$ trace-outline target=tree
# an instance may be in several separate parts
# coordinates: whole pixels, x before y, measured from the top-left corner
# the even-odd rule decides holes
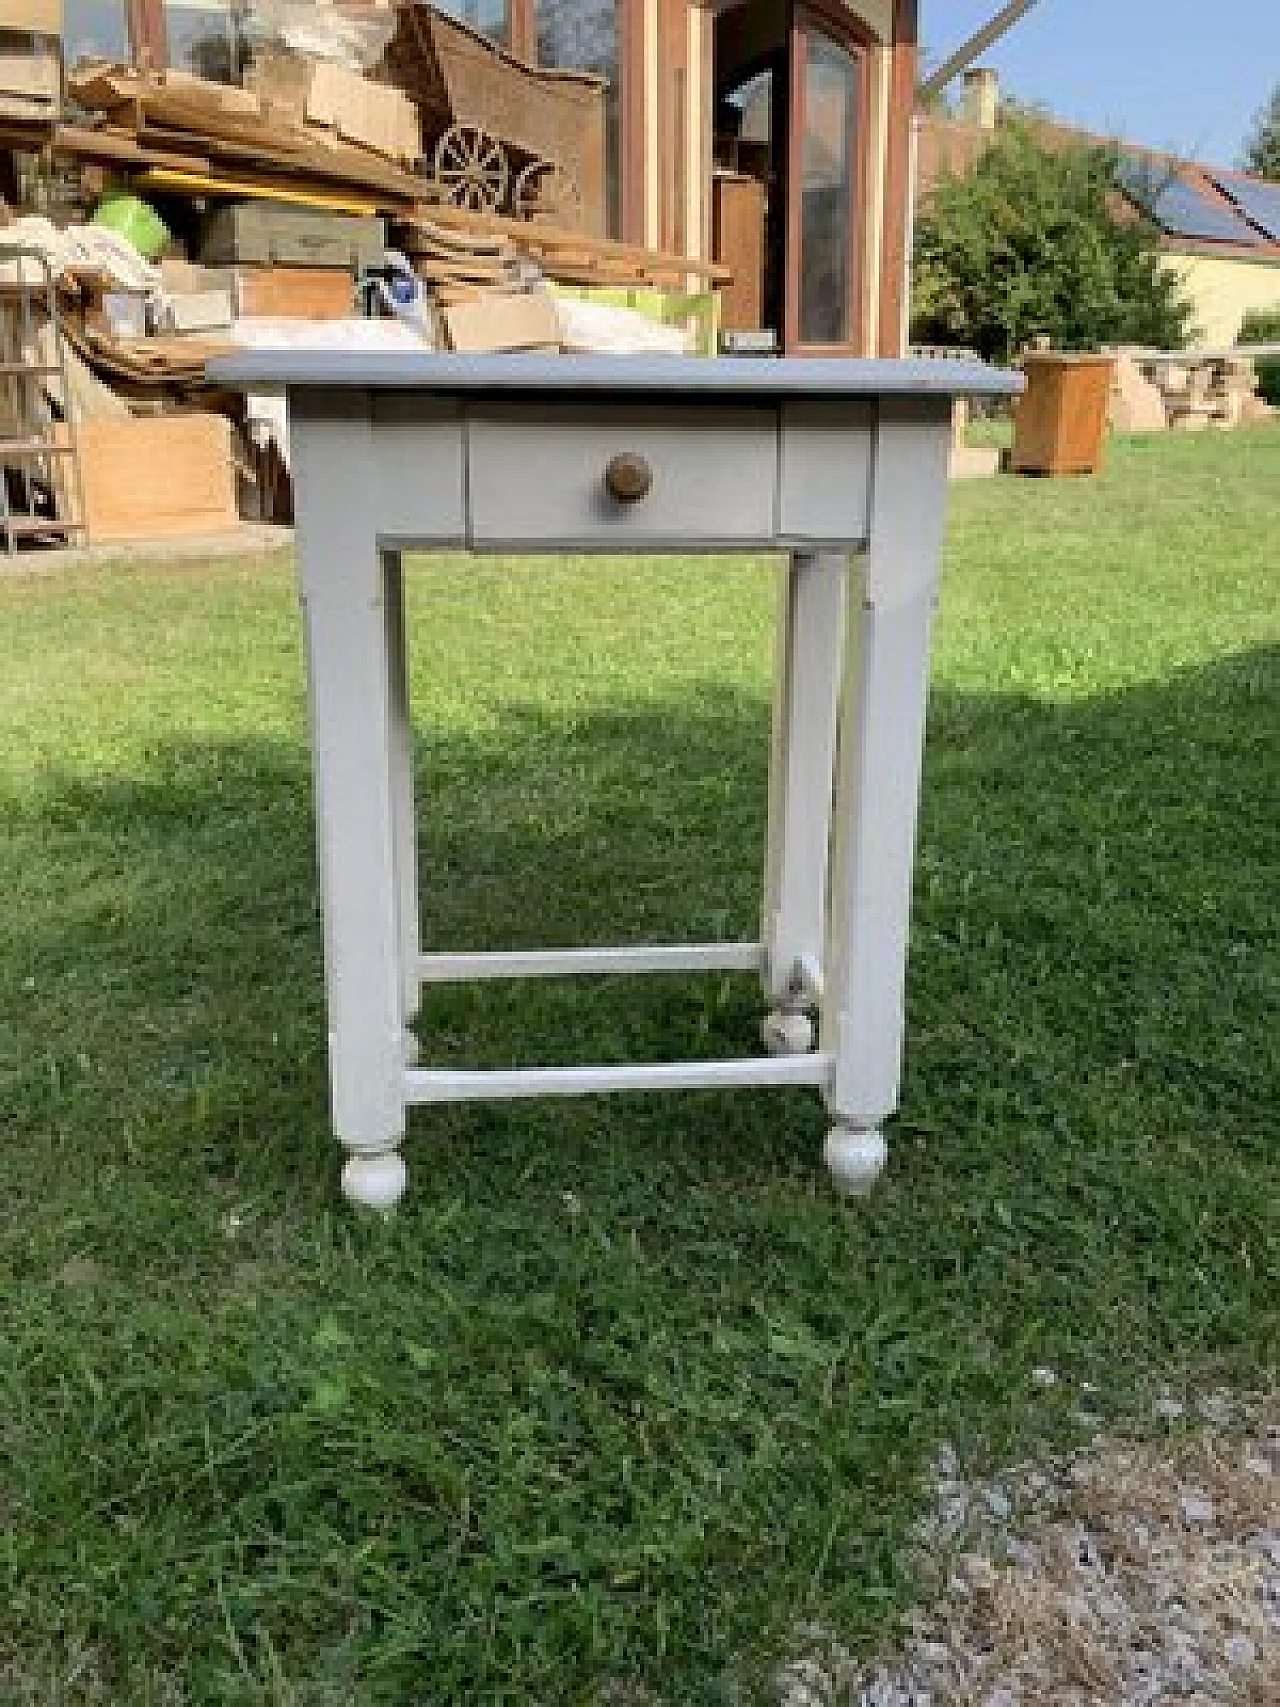
[[[1280,300],[1271,309],[1253,309],[1245,314],[1236,341],[1239,346],[1280,343]],[[1280,359],[1262,357],[1255,359],[1258,395],[1272,406],[1280,406]]]
[[[1069,350],[1095,348],[1104,343],[1135,343],[1180,349],[1188,339],[1192,309],[1178,278],[1163,265],[1157,228],[1118,190],[1116,150],[1077,144],[1046,146],[1024,122],[1006,124],[967,176],[945,180],[933,192],[916,220],[912,338],[918,342],[968,346],[989,359],[1010,360],[1036,335],[1046,334],[1055,346]]]
[[[1276,86],[1268,103],[1256,116],[1253,130],[1247,143],[1242,163],[1245,170],[1265,178],[1280,181],[1280,85]]]

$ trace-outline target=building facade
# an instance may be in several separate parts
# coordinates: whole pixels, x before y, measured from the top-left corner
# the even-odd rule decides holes
[[[606,78],[607,184],[603,222],[610,235],[702,260],[724,258],[736,275],[725,302],[726,324],[737,330],[771,332],[778,348],[863,354],[900,354],[905,336],[918,0],[441,0],[442,6],[524,61],[591,71]],[[69,62],[90,52],[236,79],[252,38],[253,0],[66,0],[64,39]]]

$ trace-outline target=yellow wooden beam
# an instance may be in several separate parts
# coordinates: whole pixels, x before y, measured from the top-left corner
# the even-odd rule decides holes
[[[192,173],[166,168],[152,167],[141,173],[134,182],[144,187],[161,190],[263,199],[361,216],[375,215],[379,210],[380,203],[338,192],[314,191],[279,181],[254,181]]]

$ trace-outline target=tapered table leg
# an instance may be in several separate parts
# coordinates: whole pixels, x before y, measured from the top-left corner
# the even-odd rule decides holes
[[[904,1026],[904,999],[914,848],[924,738],[930,625],[941,555],[949,415],[946,404],[882,399],[879,403],[868,550],[856,563],[849,590],[835,794],[829,941],[821,1022],[821,1048],[833,1052],[836,1066],[827,1104],[834,1121],[824,1151],[835,1182],[844,1191],[869,1190],[887,1158],[881,1123],[897,1107]]]
[[[398,564],[377,549],[371,440],[367,401],[360,393],[344,394],[311,410],[305,392],[293,400],[291,423],[299,518],[298,549],[310,679],[318,849],[324,925],[332,1118],[335,1134],[350,1153],[342,1174],[344,1192],[354,1202],[386,1210],[401,1197],[407,1180],[399,1146],[404,1134],[405,986],[401,897],[407,880],[396,822],[397,728],[403,742],[403,720],[396,707],[398,671],[388,639],[398,631]]]

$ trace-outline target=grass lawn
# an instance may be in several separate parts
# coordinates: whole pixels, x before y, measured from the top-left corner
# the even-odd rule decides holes
[[[327,1131],[321,975],[299,624],[286,562],[0,578],[0,1124],[0,1698],[9,1703],[622,1703],[643,1682],[663,1704],[751,1702],[813,1622],[859,1649],[885,1638],[913,1590],[903,1552],[930,1457],[944,1438],[978,1464],[1071,1443],[1088,1419],[1139,1416],[1155,1379],[1259,1386],[1275,1377],[1280,1339],[1276,905],[1280,797],[1280,431],[1118,443],[1098,481],[977,483],[954,490],[934,678],[911,959],[906,1080],[886,1177],[867,1203],[837,1201],[820,1177],[823,1111],[810,1093],[636,1098],[421,1111],[411,1119],[409,1199],[388,1224],[347,1212]],[[755,933],[774,584],[768,565],[448,563],[416,566],[411,587],[427,942],[455,948]],[[761,1004],[750,978],[714,978],[442,991],[423,1016],[432,1058],[489,1062],[737,1053],[753,1039]]]

